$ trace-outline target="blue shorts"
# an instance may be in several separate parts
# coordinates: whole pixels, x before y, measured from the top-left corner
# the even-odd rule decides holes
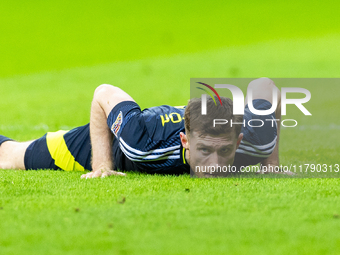
[[[245,122],[245,126],[242,127],[241,132],[243,134],[243,138],[240,145],[236,151],[236,153],[234,161],[234,165],[238,167],[251,165],[255,165],[259,163],[263,160],[269,157],[272,153],[276,145],[277,137],[277,122],[273,120],[275,120],[275,112],[271,114],[262,116],[253,114],[249,109],[247,104],[245,108],[245,113],[243,119]],[[254,99],[253,104],[254,108],[258,110],[266,110],[270,109],[272,105],[269,101],[262,99]],[[249,120],[251,126],[248,125]],[[256,126],[258,127],[251,127]]]
[[[32,142],[28,147],[25,153],[24,160],[25,167],[27,170],[46,169],[52,169],[56,170],[60,169],[68,171],[77,171],[92,170],[91,165],[91,148],[89,124],[75,128],[69,131],[60,130],[56,132],[49,132],[42,137]]]

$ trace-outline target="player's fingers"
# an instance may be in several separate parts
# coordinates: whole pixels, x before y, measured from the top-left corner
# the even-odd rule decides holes
[[[93,173],[94,172],[92,172],[85,174],[81,175],[82,180],[83,178],[88,179],[86,178],[91,178],[91,177]]]
[[[121,172],[117,172],[115,170],[113,174],[116,175],[122,176],[126,176],[126,174]]]
[[[101,174],[101,172],[97,170],[98,171],[93,171],[84,175],[81,175],[83,176],[81,177],[86,179],[99,177]]]
[[[98,171],[93,171],[89,173],[81,175],[82,180],[84,178],[88,179],[89,178],[95,178],[100,177],[104,178],[113,175],[126,176],[126,174],[121,172],[117,172],[112,170],[107,170],[104,172],[100,171],[102,170],[96,170]]]
[[[125,176],[127,175],[124,173],[111,170],[109,171],[108,171],[102,174],[102,178],[103,177],[114,175]]]
[[[104,178],[109,176],[108,172],[104,172],[103,174],[102,172],[101,178]]]
[[[109,170],[111,171],[107,171],[103,173],[102,173],[101,177],[104,178],[115,174],[113,172],[115,171]]]
[[[92,178],[96,178],[102,176],[102,171],[100,170],[98,170],[92,173],[94,174],[90,177]]]

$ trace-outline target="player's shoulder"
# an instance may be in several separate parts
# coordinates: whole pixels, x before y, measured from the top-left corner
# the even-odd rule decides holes
[[[153,107],[145,109],[142,112],[143,117],[146,128],[154,141],[174,139],[179,139],[179,133],[184,130],[184,116],[185,106],[178,106],[160,105],[162,106]]]
[[[174,124],[180,122],[185,119],[184,118],[184,114],[185,108],[187,106],[180,106],[160,105],[162,106],[153,107],[145,109],[144,109],[142,113],[144,117],[146,122],[153,121],[161,122],[161,126],[164,126],[166,122],[167,123],[169,122]]]
[[[186,106],[174,106],[166,105],[162,105],[160,106],[152,107],[144,109],[143,112],[145,114],[169,114],[173,112],[181,113],[185,114],[184,113]]]

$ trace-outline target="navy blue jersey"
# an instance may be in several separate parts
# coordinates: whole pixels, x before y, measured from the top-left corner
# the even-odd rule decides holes
[[[108,125],[115,137],[113,144],[113,152],[115,168],[120,169],[142,171],[152,173],[178,173],[189,172],[189,166],[185,160],[185,149],[182,147],[180,139],[180,132],[185,132],[184,127],[184,113],[185,107],[174,107],[166,105],[144,109],[142,112],[140,108],[134,101],[125,101],[116,105],[109,115],[107,121]]]

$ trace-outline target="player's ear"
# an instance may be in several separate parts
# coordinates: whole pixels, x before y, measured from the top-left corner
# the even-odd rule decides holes
[[[180,136],[181,142],[183,147],[188,150],[189,148],[189,141],[187,135],[182,132],[180,132]]]
[[[238,148],[240,144],[242,139],[243,139],[243,133],[240,133],[238,138],[237,141],[237,145],[236,150]]]

